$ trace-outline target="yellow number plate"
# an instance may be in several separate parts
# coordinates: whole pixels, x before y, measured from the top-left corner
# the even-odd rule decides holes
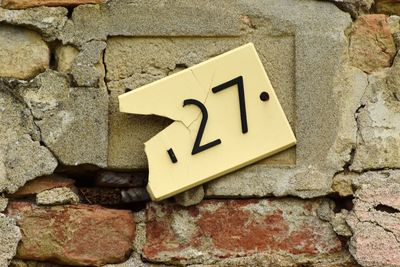
[[[228,173],[288,148],[296,143],[295,137],[255,49],[254,44],[250,43],[177,73],[119,96],[120,112],[139,114],[154,114],[170,118],[175,121],[169,126],[145,143],[145,149],[149,165],[149,183],[147,188],[153,200],[161,200]]]

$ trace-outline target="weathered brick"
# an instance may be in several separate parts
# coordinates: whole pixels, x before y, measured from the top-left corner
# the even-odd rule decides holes
[[[22,234],[22,242],[18,245],[17,258],[28,260],[49,261],[62,264],[88,266],[100,266],[109,263],[116,263],[124,261],[129,255],[135,235],[135,224],[133,214],[128,211],[108,209],[99,206],[79,205],[69,205],[49,207],[39,207],[27,202],[14,202],[9,204],[8,214],[17,218],[17,225],[21,228]]]
[[[262,200],[207,200],[196,206],[188,208],[183,208],[170,204],[150,204],[147,210],[146,227],[147,239],[143,249],[144,255],[150,261],[173,263],[213,263],[222,258],[237,257],[243,257],[261,253],[266,254],[272,257],[278,255],[290,255],[295,263],[297,257],[309,257],[311,262],[322,255],[328,256],[341,253],[342,245],[329,224],[321,221],[316,215],[316,210],[322,201],[303,201],[295,199],[266,199]]]

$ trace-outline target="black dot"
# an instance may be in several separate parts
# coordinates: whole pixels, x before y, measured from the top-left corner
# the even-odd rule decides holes
[[[270,97],[268,93],[264,91],[264,93],[263,91],[260,95],[260,100],[266,102],[264,101],[268,101]]]

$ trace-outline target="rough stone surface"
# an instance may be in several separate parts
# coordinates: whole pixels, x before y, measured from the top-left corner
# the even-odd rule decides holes
[[[57,63],[57,70],[63,73],[67,74],[71,72],[72,66],[73,63],[76,57],[79,53],[78,49],[70,45],[65,45],[67,46],[61,46],[57,47],[55,54],[56,59]]]
[[[203,186],[198,186],[196,187],[179,194],[175,196],[175,201],[180,205],[186,207],[198,204],[199,203],[203,200],[204,196],[204,190]]]
[[[48,47],[41,37],[41,36],[34,32],[26,29],[1,25],[0,28],[0,77],[6,77],[20,79],[29,79],[48,69],[50,57],[50,52]]]
[[[353,25],[349,36],[350,40],[349,51],[351,63],[354,66],[368,73],[380,70],[386,67],[390,67],[396,52],[396,48],[386,16],[381,14],[374,14],[372,15],[365,15],[358,17]]]
[[[0,265],[5,267],[9,265],[9,263],[16,253],[17,249],[17,245],[21,238],[21,234],[20,230],[16,225],[14,220],[5,216],[4,214],[0,214]]]
[[[347,218],[347,222],[350,226],[353,233],[349,245],[350,252],[361,265],[367,267],[400,266],[400,231],[399,227],[400,223],[400,175],[399,171],[383,171],[379,172],[369,172],[362,174],[359,178],[354,181],[354,186],[358,189],[355,193],[354,208],[351,213]]]
[[[0,22],[15,25],[27,26],[33,28],[42,34],[44,39],[47,41],[54,41],[59,35],[65,24],[67,20],[67,15],[68,9],[61,7],[39,7],[37,8],[32,8],[24,10],[11,10],[0,8]]]
[[[352,232],[349,226],[346,221],[347,218],[349,213],[347,210],[342,210],[341,212],[337,213],[335,213],[331,221],[330,222],[332,226],[334,231],[339,235],[341,236],[350,237],[352,236]]]
[[[54,154],[61,163],[74,166],[82,164],[91,164],[106,168],[107,162],[108,100],[108,95],[105,87],[95,88],[91,88],[69,87],[66,76],[53,71],[47,71],[22,88],[20,93],[30,109],[31,109],[36,123],[40,130],[42,140],[46,145]]]
[[[109,263],[116,263],[124,261],[129,254],[131,249],[135,234],[135,223],[132,213],[128,211],[107,209],[99,206],[90,205],[68,205],[48,207],[37,207],[32,204],[25,202],[14,202],[9,204],[8,213],[17,219],[17,223],[22,231],[22,240],[18,247],[17,258],[29,260],[50,261],[57,263],[69,265],[100,266]]]
[[[14,90],[12,85],[5,81],[0,81],[0,175],[0,192],[6,191],[11,194],[28,181],[40,176],[52,173],[57,165],[57,161],[46,147],[39,145],[40,135],[34,122],[33,117],[29,109],[13,94]]]
[[[377,13],[390,14],[390,15],[394,14],[396,15],[400,15],[400,6],[399,1],[395,0],[375,0],[375,5]]]
[[[103,55],[103,51],[106,47],[106,43],[101,41],[92,41],[84,44],[81,48],[80,52],[76,56],[72,63],[71,69],[71,73],[75,82],[77,86],[90,87],[98,87],[100,82],[104,82],[104,78],[105,74],[104,67],[102,64]]]
[[[36,203],[39,205],[50,205],[71,204],[75,204],[79,203],[79,196],[70,188],[64,187],[60,187],[62,188],[56,188],[44,191],[36,195]]]
[[[53,174],[53,175],[39,177],[27,182],[25,185],[20,188],[14,193],[8,196],[13,198],[18,197],[23,197],[37,194],[43,191],[48,190],[55,188],[62,187],[72,187],[74,184],[74,180],[57,175]]]
[[[3,212],[7,207],[8,203],[8,199],[1,196],[0,197],[0,212]]]
[[[352,182],[353,178],[358,177],[358,174],[350,172],[351,173],[345,173],[341,172],[334,176],[333,179],[332,187],[332,191],[338,194],[340,195],[338,196],[344,197],[353,195],[354,191],[353,193]]]
[[[168,204],[150,204],[147,210],[146,227],[146,242],[143,249],[144,257],[153,262],[176,263],[184,264],[195,263],[210,264],[215,263],[226,257],[247,257],[247,266],[255,266],[261,258],[266,259],[265,264],[284,266],[291,266],[305,262],[312,266],[330,266],[334,264],[342,266],[351,261],[343,250],[342,245],[329,224],[320,220],[316,215],[316,211],[322,200],[304,201],[294,199],[264,200],[205,200],[199,205],[188,208],[182,208]]]
[[[23,9],[42,6],[75,6],[83,4],[97,4],[105,2],[105,0],[2,0],[1,4],[3,8],[14,9]]]
[[[358,136],[353,163],[349,168],[357,171],[366,170],[388,168],[396,168],[400,167],[400,139],[395,137],[400,134],[400,109],[399,102],[400,92],[399,88],[400,82],[399,76],[400,70],[400,58],[396,57],[393,67],[382,72],[369,76],[369,84],[361,101],[361,105],[356,115],[358,127]]]
[[[171,1],[161,2],[157,1],[137,2],[133,2],[129,0],[121,0],[119,1],[110,1],[109,3],[100,5],[83,5],[75,8],[70,21],[68,21],[61,37],[64,43],[70,43],[83,44],[91,40],[101,40],[105,41],[107,36],[203,36],[226,35],[231,36],[240,34],[240,28],[239,15],[232,6],[230,1],[221,1],[217,6],[211,0],[197,2],[194,6],[192,2],[181,2]],[[224,16],[220,16],[223,9]]]
[[[342,10],[346,12],[350,13],[353,18],[357,18],[360,15],[369,13],[369,11],[371,7],[374,2],[374,0],[323,0],[326,1],[332,2]]]

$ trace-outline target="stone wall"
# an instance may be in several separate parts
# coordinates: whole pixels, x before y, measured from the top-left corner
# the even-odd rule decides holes
[[[369,267],[400,266],[400,77],[400,2],[396,0],[252,0],[219,1],[55,0],[1,0],[0,16],[0,267],[102,266],[113,267],[154,266],[310,266],[318,267],[361,266]],[[147,181],[147,163],[143,143],[172,122],[164,118],[126,114],[118,112],[118,95],[206,60],[248,42],[253,41],[298,140],[296,147],[162,202],[150,202],[145,188]]]

